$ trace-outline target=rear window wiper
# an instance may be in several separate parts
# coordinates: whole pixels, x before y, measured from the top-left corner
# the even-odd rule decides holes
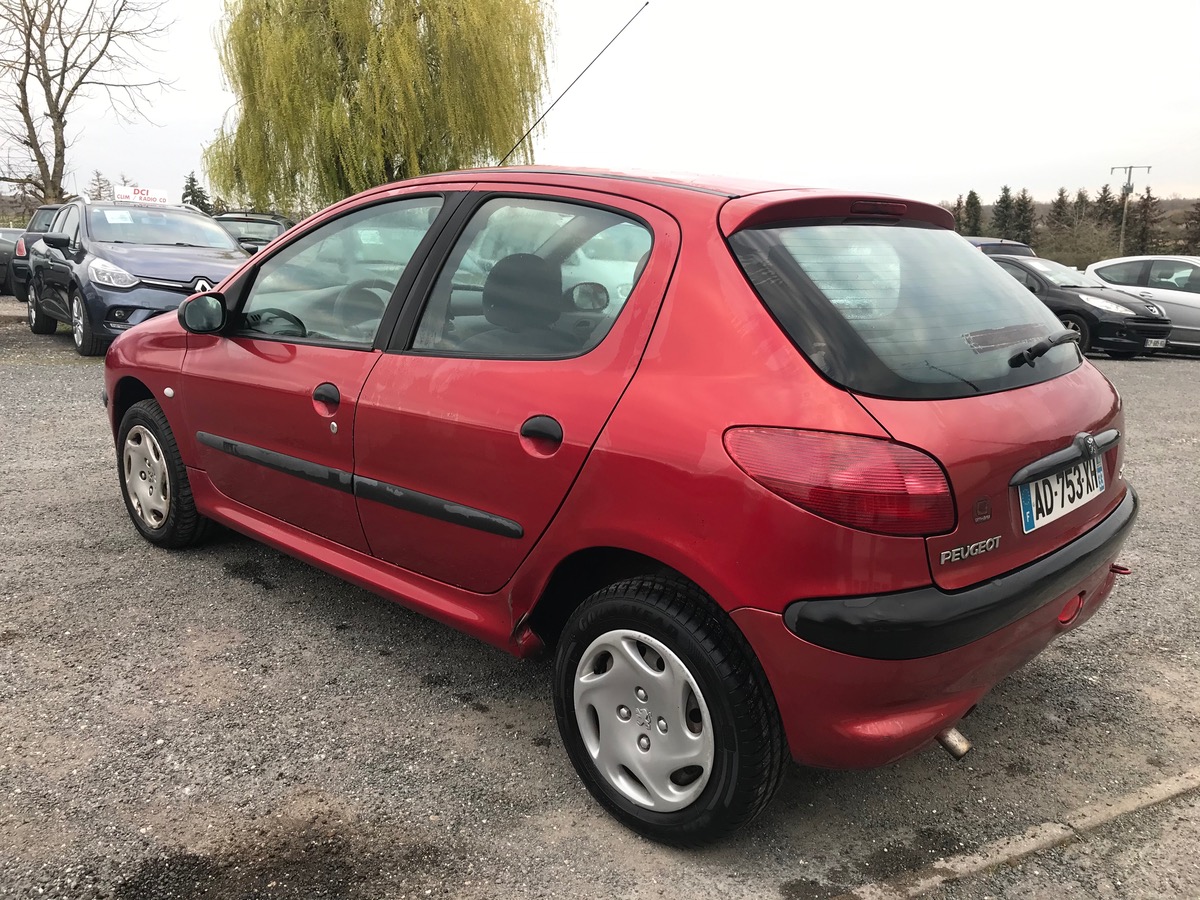
[[[1035,361],[1055,347],[1070,342],[1079,343],[1081,335],[1077,332],[1065,329],[1054,333],[1009,358],[1009,367],[1017,368],[1025,364],[1034,365]]]

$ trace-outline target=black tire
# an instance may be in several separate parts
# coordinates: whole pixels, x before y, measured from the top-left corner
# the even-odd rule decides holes
[[[1086,354],[1091,351],[1092,339],[1091,330],[1086,320],[1076,314],[1064,313],[1059,316],[1060,321],[1064,328],[1077,332],[1080,336],[1079,347],[1081,353]]]
[[[29,287],[29,295],[27,303],[27,323],[32,333],[40,335],[47,335],[52,334],[57,330],[58,321],[47,315],[42,307],[36,289],[31,281]]]
[[[560,640],[555,658],[554,695],[556,717],[566,750],[582,781],[599,803],[630,829],[654,841],[682,847],[702,845],[743,827],[766,807],[781,783],[788,751],[778,709],[767,679],[744,637],[707,595],[685,579],[645,576],[616,583],[592,595],[571,615]],[[680,809],[657,811],[631,798],[595,763],[577,716],[575,690],[582,661],[603,657],[606,636],[634,632],[659,643],[676,658],[671,662],[639,640],[632,641],[644,661],[663,669],[681,663],[701,693],[686,705],[684,726],[693,734],[684,743],[694,741],[704,728],[710,729],[713,752],[707,774],[698,765],[678,769],[668,777],[673,786],[695,784],[699,793]],[[602,727],[596,708],[583,704],[592,742],[611,767],[613,752],[636,760],[638,748],[649,758],[651,737],[667,746],[669,733],[663,715],[675,717],[650,675],[611,664],[609,672],[652,684],[646,694],[630,695],[629,706],[616,705]],[[629,783],[655,801],[638,776],[622,764],[618,766]],[[608,672],[584,668],[579,685]],[[676,781],[683,774],[692,781]]]
[[[1129,360],[1136,357],[1140,354],[1135,351],[1122,351],[1106,350],[1105,352],[1110,358],[1118,360]]]
[[[100,355],[105,351],[109,343],[107,339],[97,336],[94,332],[84,300],[78,290],[73,288],[69,300],[70,305],[72,334],[75,348],[79,355],[87,357]]]
[[[186,547],[200,541],[208,532],[212,523],[197,512],[184,465],[171,429],[164,413],[155,400],[143,400],[130,407],[121,420],[116,444],[118,476],[122,494],[129,517],[142,536],[151,543],[168,548]],[[130,490],[130,481],[138,486]]]

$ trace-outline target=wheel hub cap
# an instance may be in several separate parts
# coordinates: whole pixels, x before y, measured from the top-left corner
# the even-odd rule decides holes
[[[715,752],[709,711],[695,678],[680,659],[665,644],[641,632],[621,629],[608,632],[595,639],[582,656],[576,672],[573,698],[577,724],[588,752],[603,778],[630,801],[646,809],[666,813],[684,808],[696,800],[710,779]]]
[[[157,440],[149,430],[139,425],[129,431],[124,445],[122,462],[124,486],[131,505],[139,519],[150,528],[157,529],[164,525],[170,508],[170,486],[164,454]]]

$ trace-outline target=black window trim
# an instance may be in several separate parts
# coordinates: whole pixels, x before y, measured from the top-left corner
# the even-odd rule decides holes
[[[388,353],[447,359],[481,359],[509,361],[546,362],[581,358],[599,347],[607,335],[585,352],[554,356],[522,357],[499,357],[416,349],[412,347],[420,320],[430,300],[436,282],[467,227],[481,207],[492,200],[505,198],[542,200],[592,208],[630,219],[645,228],[651,239],[651,259],[658,241],[655,227],[638,213],[612,204],[564,195],[562,186],[531,184],[494,189],[495,185],[481,185],[462,202],[423,262],[420,274],[405,302],[389,342],[382,349]],[[644,201],[634,200],[641,205],[650,206]],[[584,192],[586,188],[567,188]],[[524,193],[521,187],[534,189]],[[544,192],[549,187],[554,193]]]
[[[296,235],[245,270],[224,291],[229,322],[220,334],[228,339],[236,337],[300,345],[359,351],[385,350],[403,307],[407,305],[413,284],[449,222],[457,212],[468,191],[462,190],[440,190],[433,186],[428,190],[374,198],[369,202],[351,206],[331,218],[320,220]],[[381,205],[433,197],[441,198],[443,202],[436,218],[420,241],[389,298],[373,342],[352,342],[303,338],[244,331],[238,327],[242,308],[251,292],[263,265],[307,236],[347,216]]]

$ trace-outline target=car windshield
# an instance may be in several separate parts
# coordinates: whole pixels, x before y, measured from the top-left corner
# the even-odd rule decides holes
[[[1033,366],[1010,366],[1011,357],[1062,328],[1048,308],[984,255],[950,231],[931,227],[867,223],[797,225],[752,229],[734,234],[729,242],[747,276],[780,325],[812,363],[831,380],[854,391],[881,397],[940,399],[995,392],[1044,381],[1075,369],[1082,359],[1074,345],[1055,346]]]
[[[1035,270],[1054,285],[1060,287],[1085,287],[1094,288],[1105,287],[1104,283],[1096,277],[1053,261],[1037,258],[1022,259],[1022,263]]]
[[[180,209],[129,206],[125,207],[89,207],[88,212],[89,236],[96,242],[168,246],[186,246],[219,249],[235,249],[237,245],[233,238],[213,220],[203,215]]]
[[[271,221],[226,219],[218,219],[219,224],[234,237],[245,240],[267,242],[271,241],[284,230],[282,225]]]

